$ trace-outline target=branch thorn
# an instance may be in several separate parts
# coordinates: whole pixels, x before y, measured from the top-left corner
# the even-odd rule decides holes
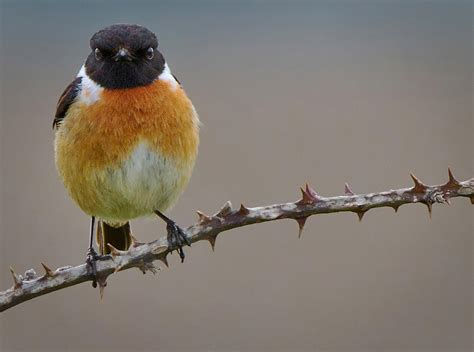
[[[345,195],[349,196],[353,196],[355,195],[353,191],[351,189],[348,183],[345,183]]]
[[[54,277],[54,271],[47,266],[46,264],[42,263],[41,264],[43,267],[45,271],[45,273],[44,277]]]
[[[204,213],[198,210],[197,212],[199,220],[199,224],[204,224],[208,223],[212,221],[212,217],[211,217]]]
[[[102,300],[104,296],[105,287],[107,286],[106,278],[99,277],[97,281],[98,283],[100,296],[100,300]]]
[[[429,218],[432,219],[432,203],[428,202],[424,202],[424,203],[427,207],[428,208]]]
[[[161,261],[162,261],[164,265],[168,268],[169,268],[169,264],[167,259],[167,255],[169,254],[166,254],[158,259]]]
[[[444,187],[449,188],[453,188],[457,189],[460,187],[460,183],[459,182],[454,176],[450,168],[448,166],[448,177],[449,177],[448,181],[444,186]]]
[[[320,197],[314,189],[307,183],[306,184],[306,192],[316,200],[320,199]]]
[[[299,228],[298,238],[301,238],[306,221],[308,217],[306,216],[304,217],[296,218],[295,220],[297,221]]]
[[[115,256],[120,256],[126,253],[126,251],[119,250],[112,245],[113,244],[107,243],[107,246],[110,248],[111,252],[112,253],[110,253],[113,258],[117,257]]]
[[[238,212],[239,215],[244,215],[244,216],[249,214],[250,212],[250,210],[242,204],[241,204],[240,208]]]
[[[13,268],[10,265],[10,272],[11,272],[14,283],[14,289],[16,289],[21,288],[22,284],[22,281],[19,276],[15,273]]]
[[[298,205],[307,205],[312,204],[321,199],[321,198],[316,192],[307,182],[305,188],[300,188],[302,195],[302,199],[301,199],[295,203]]]
[[[356,212],[358,217],[360,223],[362,221],[364,214],[365,216],[366,211],[358,211]]]
[[[426,191],[427,187],[427,186],[422,183],[412,172],[410,175],[413,180],[415,185],[414,186],[411,190],[412,192],[417,193],[423,193]]]
[[[207,238],[211,246],[213,252],[214,250],[215,252],[215,247],[217,236],[218,235],[212,235],[214,236],[210,236]]]
[[[219,211],[219,212],[215,214],[215,216],[220,217],[224,217],[228,215],[232,212],[232,205],[230,201],[227,201],[222,207]]]
[[[118,264],[114,270],[114,273],[116,273],[122,270],[124,266],[120,264],[119,265]]]

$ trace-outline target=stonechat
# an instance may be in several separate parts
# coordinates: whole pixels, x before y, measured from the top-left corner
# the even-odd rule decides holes
[[[93,248],[94,225],[97,217],[97,239],[100,255],[111,253],[107,243],[120,250],[127,250],[131,244],[131,233],[129,221],[136,218],[156,214],[167,223],[168,242],[171,248],[176,248],[183,262],[184,258],[183,246],[190,244],[185,232],[163,213],[176,202],[190,179],[197,155],[199,140],[199,120],[195,109],[180,83],[173,74],[158,47],[157,38],[153,32],[139,25],[115,24],[98,31],[90,40],[91,51],[77,76],[60,97],[53,124],[55,131],[55,160],[58,172],[70,196],[84,212],[91,216],[90,240],[87,260],[95,279],[96,273],[95,262],[99,256]]]

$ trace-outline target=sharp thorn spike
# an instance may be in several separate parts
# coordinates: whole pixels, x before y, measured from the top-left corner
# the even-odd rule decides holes
[[[303,204],[309,204],[311,203],[311,199],[308,193],[301,187],[300,189],[302,194],[302,198],[299,202]]]
[[[425,205],[427,206],[429,215],[429,218],[432,219],[432,204],[428,202],[426,202]]]
[[[116,273],[123,269],[123,265],[119,265],[121,264],[117,265],[118,266],[114,269],[114,273]]]
[[[400,206],[401,205],[393,205],[392,207],[396,213],[397,213]]]
[[[47,266],[46,264],[42,263],[41,264],[43,267],[45,271],[45,277],[53,277],[54,275],[54,271]]]
[[[422,193],[426,191],[427,187],[427,186],[422,183],[413,173],[410,173],[410,175],[415,184],[411,191],[415,193]]]
[[[316,191],[307,183],[306,184],[305,190],[308,195],[312,198],[313,202],[319,200],[320,198],[320,197]]]
[[[100,296],[100,300],[102,301],[104,296],[105,287],[107,286],[106,278],[100,278],[96,281],[98,282]]]
[[[321,198],[314,189],[312,189],[307,183],[305,187],[305,188],[300,187],[300,190],[302,194],[302,199],[296,202],[296,205],[306,205],[313,204],[319,200],[321,199]]]
[[[22,284],[22,282],[19,276],[15,273],[13,268],[10,265],[10,269],[9,267],[14,283],[14,289],[16,289],[21,288]]]
[[[113,258],[117,257],[115,256],[120,256],[126,253],[126,251],[123,251],[119,250],[109,243],[107,243],[107,246],[110,248],[111,252],[112,253],[110,253]]]
[[[298,238],[301,238],[301,236],[303,232],[304,227],[307,219],[307,217],[303,217],[299,218],[294,219],[297,221],[299,229]]]
[[[356,212],[358,216],[359,222],[361,222],[366,212],[367,211],[359,211],[357,212]]]
[[[443,185],[446,190],[446,188],[448,189],[452,188],[457,189],[460,187],[460,183],[459,182],[454,176],[450,168],[448,168],[448,176],[449,178],[446,184],[444,185]]]
[[[212,221],[212,217],[211,217],[204,213],[198,210],[197,212],[199,220],[199,223],[202,224],[208,223]]]
[[[302,194],[302,198],[295,204],[302,205],[306,205],[311,204],[313,203],[313,199],[305,189],[301,188],[300,189]]]
[[[163,262],[164,265],[168,268],[169,268],[169,264],[167,258],[167,254],[163,256],[158,259]]]
[[[345,183],[345,195],[349,196],[353,196],[355,195],[353,191],[351,189],[348,183]]]
[[[215,215],[215,216],[220,217],[224,217],[228,215],[232,212],[232,205],[230,201],[227,201]]]
[[[213,252],[215,251],[215,247],[217,236],[218,235],[216,235],[208,237],[208,240],[211,246]]]
[[[410,173],[410,175],[415,184],[415,185],[419,183],[419,181],[416,176],[412,173]]]
[[[248,215],[250,212],[250,210],[242,204],[241,204],[240,208],[238,212],[241,215]]]
[[[459,184],[459,182],[454,176],[451,169],[448,166],[448,170],[449,182],[453,184]]]
[[[145,264],[144,260],[140,260],[138,268],[142,273],[144,275],[145,275],[147,270]]]

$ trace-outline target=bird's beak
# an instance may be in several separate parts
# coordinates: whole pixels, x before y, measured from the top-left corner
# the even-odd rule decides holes
[[[129,51],[125,48],[120,48],[116,54],[113,57],[115,61],[132,61],[132,56]]]

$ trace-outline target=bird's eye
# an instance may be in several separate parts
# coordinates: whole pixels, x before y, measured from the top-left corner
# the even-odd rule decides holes
[[[97,47],[94,51],[94,53],[96,60],[100,60],[104,57],[103,56],[101,52]]]
[[[146,55],[147,59],[151,60],[152,58],[153,60],[154,54],[154,49],[151,47],[147,49]]]

